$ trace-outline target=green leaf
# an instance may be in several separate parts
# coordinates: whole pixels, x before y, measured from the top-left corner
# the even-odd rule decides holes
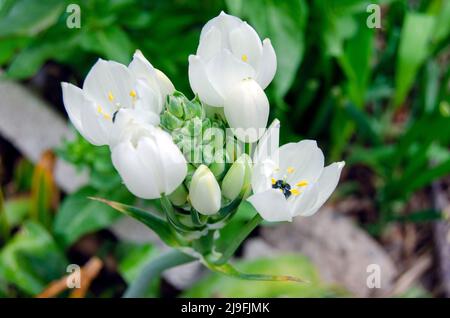
[[[118,271],[128,284],[132,284],[139,276],[144,267],[158,257],[160,253],[156,247],[150,244],[138,244],[126,242],[120,242],[117,251],[119,264],[118,267]],[[157,280],[153,278],[146,294],[142,295],[142,297],[159,297],[160,280],[158,276]]]
[[[120,273],[127,283],[130,283],[136,279],[144,266],[156,257],[159,253],[156,247],[150,244],[135,244],[129,243],[123,242],[125,243],[120,243],[119,247],[121,256],[119,260],[119,264],[118,269]]]
[[[28,46],[18,53],[11,63],[7,71],[7,75],[13,78],[21,79],[30,77],[36,73],[42,65],[45,62],[50,59],[60,60],[65,58],[72,53],[78,43],[78,31],[68,32],[66,26],[58,26],[50,29],[34,39]]]
[[[124,204],[117,202],[111,201],[101,198],[95,197],[91,197],[91,200],[101,202],[122,213],[132,217],[145,225],[155,232],[166,244],[173,247],[180,246],[180,241],[179,239],[172,230],[166,221],[159,217],[137,207]]]
[[[84,49],[101,55],[106,58],[112,60],[125,64],[129,63],[133,54],[134,46],[129,37],[119,26],[111,26],[100,30],[87,30],[82,33],[81,44]]]
[[[370,76],[371,67],[370,63],[374,52],[373,48],[374,40],[374,33],[373,29],[363,27],[358,29],[357,34],[346,42],[343,54],[338,59],[339,62],[348,80],[348,92],[350,97],[354,104],[361,108],[364,106],[367,87]]]
[[[242,261],[238,263],[239,268],[246,272],[252,272],[278,274],[280,275],[288,273],[298,277],[303,277],[308,282],[304,283],[300,283],[288,281],[282,282],[253,281],[243,280],[217,273],[213,273],[204,278],[183,294],[182,297],[236,297],[253,298],[276,297],[324,297],[343,296],[348,295],[342,290],[325,285],[320,280],[318,273],[308,259],[302,256],[296,255],[280,255],[282,256],[262,258],[249,261]]]
[[[247,280],[262,281],[272,281],[285,282],[289,281],[294,282],[303,283],[306,282],[302,279],[297,277],[286,275],[257,274],[250,274],[244,273],[238,270],[230,264],[228,263],[220,265],[216,265],[208,262],[204,262],[205,266],[211,270],[218,273],[233,277]]]
[[[66,267],[68,263],[64,255],[48,232],[40,225],[31,221],[24,222],[23,227],[8,243],[0,252],[0,265],[4,274],[4,278],[7,282],[16,286],[23,291],[32,296],[39,293],[52,281],[61,277],[65,274]]]
[[[283,97],[290,87],[294,79],[303,57],[305,46],[304,34],[308,13],[308,7],[303,0],[272,1],[270,0],[254,0],[238,1],[228,0],[227,4],[232,14],[237,15],[242,18],[246,17],[261,37],[269,37],[277,55],[277,72],[274,81],[276,94],[280,97]]]
[[[65,6],[65,1],[55,0],[38,1],[32,0],[16,0],[13,5],[3,5],[0,1],[0,37],[15,35],[25,35],[32,36],[37,34],[56,23],[59,17],[63,11]]]
[[[69,246],[82,236],[84,235],[109,226],[115,222],[121,216],[111,208],[106,205],[88,199],[88,197],[95,196],[105,196],[126,202],[131,202],[131,196],[123,187],[119,187],[112,191],[107,192],[103,191],[99,191],[89,186],[80,189],[66,198],[60,207],[55,220],[53,228],[55,235],[65,247]]]
[[[27,197],[19,197],[13,198],[7,200],[4,205],[4,208],[8,225],[12,228],[19,225],[26,217],[30,213],[31,199]]]
[[[434,17],[423,14],[413,13],[407,13],[403,26],[397,60],[395,80],[395,85],[396,89],[394,99],[394,105],[398,106],[402,104],[413,84],[416,74],[423,63],[430,53],[430,42],[433,32],[435,21]]]

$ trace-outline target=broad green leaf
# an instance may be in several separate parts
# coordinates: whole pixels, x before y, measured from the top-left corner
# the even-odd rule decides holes
[[[82,236],[84,235],[107,227],[114,223],[121,215],[106,205],[90,200],[89,197],[94,196],[104,196],[115,200],[119,200],[125,202],[131,202],[131,196],[123,187],[119,187],[112,191],[108,192],[100,191],[88,186],[81,189],[67,197],[60,207],[55,219],[53,230],[57,238],[65,247],[69,246]]]
[[[403,26],[397,60],[395,80],[395,85],[396,89],[394,99],[395,106],[402,104],[413,84],[416,74],[430,53],[430,41],[433,34],[433,30],[435,23],[434,17],[423,14],[415,13],[407,13]]]
[[[289,0],[285,1],[257,0],[228,0],[227,4],[231,14],[235,14],[242,18],[248,18],[249,22],[257,31],[262,38],[266,37],[270,38],[274,47],[277,57],[277,72],[274,81],[276,94],[280,97],[283,97],[290,87],[294,79],[303,57],[305,46],[304,34],[308,13],[308,7],[304,0]]]
[[[30,197],[19,197],[15,198],[11,198],[6,201],[4,205],[4,208],[8,224],[10,227],[14,227],[18,225],[29,215],[30,211],[30,207],[32,203]]]
[[[320,280],[319,276],[312,264],[305,257],[297,255],[283,255],[274,257],[261,258],[249,261],[244,261],[238,262],[237,266],[243,271],[250,273],[254,272],[258,273],[282,275],[287,274],[304,278],[306,282],[302,283],[288,281],[266,282],[244,280],[216,273],[212,273],[200,281],[182,295],[184,297],[235,297],[242,298],[287,297],[320,297],[349,296],[343,290],[323,284]]]
[[[437,5],[435,8],[437,12],[433,12],[436,14],[436,21],[433,32],[433,42],[436,46],[438,44],[450,35],[450,1],[444,0],[438,0],[433,3]]]
[[[10,77],[20,79],[30,77],[35,74],[39,70],[43,63],[50,59],[61,60],[72,54],[76,48],[78,43],[78,35],[77,31],[72,31],[68,32],[66,26],[62,24],[62,26],[52,28],[33,39],[31,43],[16,55],[12,60],[7,71],[7,75]]]
[[[28,221],[23,224],[22,229],[16,234],[0,252],[0,263],[4,274],[4,278],[7,282],[16,286],[27,294],[32,296],[41,292],[50,282],[63,276],[66,272],[66,267],[68,263],[64,255],[48,232],[40,225],[34,222]]]
[[[91,197],[91,200],[103,203],[120,212],[124,214],[132,217],[145,225],[155,232],[166,244],[173,247],[180,246],[180,240],[175,234],[170,227],[167,222],[159,217],[137,207],[124,204],[117,202],[107,200],[102,198],[96,197]]]
[[[32,36],[37,34],[43,30],[54,24],[62,13],[65,7],[65,1],[57,0],[36,1],[34,0],[18,0],[11,6],[0,6],[0,37],[12,35],[27,35]]]
[[[347,86],[349,95],[354,104],[361,108],[364,106],[367,88],[370,76],[371,65],[370,65],[374,51],[373,49],[374,39],[374,33],[373,29],[365,28],[359,28],[355,35],[347,41],[342,55],[338,59],[339,62],[348,80],[348,84]]]
[[[134,49],[134,45],[131,41],[127,33],[126,33],[118,26],[110,26],[100,30],[87,30],[82,33],[81,44],[84,49],[101,55],[106,58],[112,60],[122,63],[127,64],[130,62]]]

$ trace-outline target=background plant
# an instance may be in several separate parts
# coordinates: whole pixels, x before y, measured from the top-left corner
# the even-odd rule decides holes
[[[279,67],[275,80],[268,88],[272,118],[278,117],[283,123],[282,143],[308,137],[317,140],[331,162],[344,157],[347,162],[346,182],[337,195],[341,198],[352,196],[371,199],[376,215],[361,220],[374,234],[381,234],[390,222],[421,222],[442,218],[441,212],[431,208],[412,211],[408,204],[413,195],[430,189],[430,185],[450,173],[449,135],[450,111],[449,73],[450,3],[444,0],[418,1],[395,0],[375,1],[351,0],[337,1],[275,0],[179,1],[101,0],[81,1],[81,29],[67,29],[65,8],[70,1],[1,0],[0,5],[0,64],[8,77],[26,81],[56,63],[66,69],[64,80],[80,81],[99,56],[125,63],[129,61],[135,49],[139,47],[158,69],[163,69],[180,91],[189,92],[186,56],[195,52],[199,30],[205,22],[222,10],[248,20],[263,37],[270,37],[277,52]],[[85,196],[100,196],[127,203],[130,197],[112,168],[105,151],[91,146],[79,138],[61,147],[59,155],[90,173],[90,182],[88,186],[65,198],[61,206],[52,205],[58,212],[48,220],[40,207],[22,214],[43,218],[38,220],[66,249],[84,235],[107,227],[117,219],[118,214],[105,206],[84,200]],[[368,15],[366,8],[370,2],[380,4],[382,9],[382,29],[369,29],[364,26]],[[59,86],[54,87],[50,99],[60,103]],[[48,200],[36,190],[30,190],[34,199]],[[76,217],[78,221],[66,228],[64,219]],[[3,224],[8,242],[15,234]],[[28,216],[17,220],[18,228]],[[247,219],[236,219],[236,227]]]

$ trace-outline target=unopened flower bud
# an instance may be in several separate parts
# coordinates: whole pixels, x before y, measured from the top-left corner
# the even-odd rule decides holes
[[[190,183],[189,194],[190,201],[193,207],[200,213],[206,215],[212,215],[218,212],[221,206],[221,192],[220,187],[212,172],[210,171],[208,167],[204,165],[200,165],[195,172]]]
[[[167,108],[169,112],[178,118],[181,119],[183,118],[184,110],[183,111],[186,98],[183,94],[175,90],[174,94],[167,97]]]
[[[246,182],[246,169],[247,163],[246,163],[249,158],[247,154],[243,154],[236,160],[226,174],[222,182],[222,193],[224,197],[230,200],[236,199],[242,191]]]
[[[182,127],[183,123],[184,122],[173,115],[173,114],[167,111],[165,111],[161,116],[161,125],[167,129],[171,131],[176,129]]]

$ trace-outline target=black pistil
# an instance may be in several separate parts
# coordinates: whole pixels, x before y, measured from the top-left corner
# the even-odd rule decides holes
[[[281,189],[286,199],[290,197],[292,193],[290,192],[291,188],[290,184],[289,184],[283,180],[277,180],[272,186],[272,188],[277,189]]]

